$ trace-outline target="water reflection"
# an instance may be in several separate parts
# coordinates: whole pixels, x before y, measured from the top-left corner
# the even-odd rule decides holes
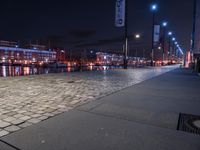
[[[56,68],[38,67],[34,66],[0,66],[0,76],[2,77],[17,76],[21,76],[34,75],[41,74],[58,73],[69,72],[82,71],[86,71],[101,70],[105,70],[119,68],[121,67],[117,66],[119,67],[113,66],[74,66],[70,67]]]

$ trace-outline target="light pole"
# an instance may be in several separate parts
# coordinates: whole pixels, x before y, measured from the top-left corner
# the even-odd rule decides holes
[[[162,64],[164,64],[165,56],[165,38],[166,30],[167,22],[163,22],[162,24],[163,28],[163,39],[162,43],[163,41],[162,46],[162,51],[163,49],[162,54]]]
[[[124,57],[124,69],[127,69],[128,67],[128,63],[127,59],[128,53],[128,0],[125,0],[125,42]]]
[[[171,50],[171,40],[172,32],[170,32],[172,31],[168,32],[169,39],[168,40],[169,47],[168,50],[168,62],[170,60]]]
[[[141,36],[140,34],[135,34],[135,39],[138,40],[142,37]],[[137,48],[136,49],[136,66],[138,63],[138,58],[137,60],[138,55],[137,57],[138,53]]]
[[[175,44],[175,57],[177,57],[177,48],[178,42],[176,40],[174,44]]]
[[[152,4],[151,6],[151,10],[153,14],[152,27],[152,39],[151,52],[151,66],[154,66],[153,59],[154,61],[154,31],[155,19],[155,15],[157,11],[158,6],[156,5],[158,4]]]
[[[175,55],[175,42],[176,38],[174,36],[172,39],[173,44],[172,49],[172,61],[175,57],[174,58]]]

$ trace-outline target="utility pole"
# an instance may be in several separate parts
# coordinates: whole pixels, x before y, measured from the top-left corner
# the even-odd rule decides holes
[[[170,61],[171,57],[171,36],[169,36],[168,43],[169,43],[168,47],[169,45],[168,50],[168,63]]]
[[[128,13],[128,0],[125,0],[125,42],[124,57],[124,69],[127,69],[128,67],[127,68],[128,64],[127,60],[128,48],[128,23],[127,25],[128,21],[127,19]]]

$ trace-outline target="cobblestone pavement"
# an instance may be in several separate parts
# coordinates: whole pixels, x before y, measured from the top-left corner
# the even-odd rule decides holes
[[[40,122],[63,112],[65,112],[77,106],[96,99],[103,96],[107,95],[122,89],[128,87],[145,80],[161,74],[171,70],[175,68],[175,66],[171,67],[149,68],[138,69],[120,70],[99,71],[87,72],[79,72],[71,73],[53,74],[33,76],[16,77],[0,78],[0,137],[16,131],[29,126]]]

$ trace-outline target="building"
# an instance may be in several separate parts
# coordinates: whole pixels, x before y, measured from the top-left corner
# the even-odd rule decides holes
[[[101,52],[97,52],[96,55],[96,63],[99,65],[122,65],[123,63],[123,59],[124,57],[122,55],[112,54],[105,53]]]
[[[97,52],[96,55],[96,64],[101,65],[107,65],[120,66],[124,65],[124,56],[119,54],[112,54],[100,52]],[[137,57],[127,57],[128,61],[128,65],[132,66],[135,65],[144,64],[145,60],[145,58]]]
[[[56,52],[51,51],[43,49],[40,48],[45,48],[44,46],[36,45],[31,45],[31,47],[29,48],[19,48],[19,47],[16,42],[2,41],[0,41],[0,63],[3,64],[20,64],[41,63],[47,63],[52,62],[56,60]]]

